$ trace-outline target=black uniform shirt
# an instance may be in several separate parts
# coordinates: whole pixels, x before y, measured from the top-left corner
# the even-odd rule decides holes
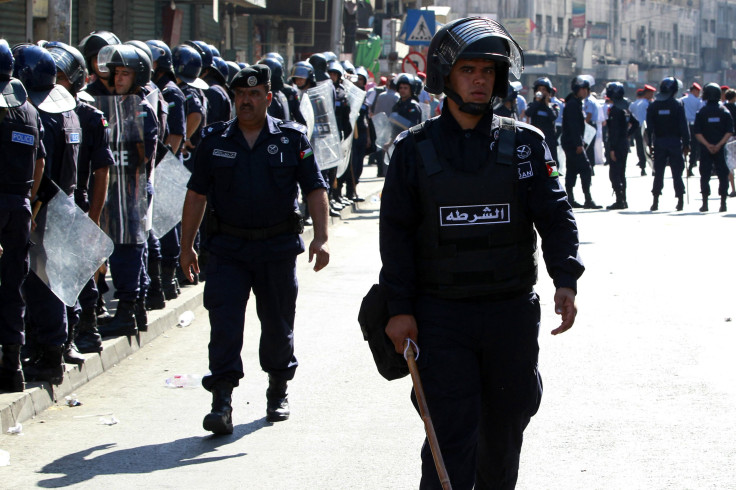
[[[535,100],[528,105],[526,111],[526,115],[529,119],[530,123],[541,130],[545,135],[545,140],[549,146],[556,145],[556,137],[555,122],[559,114],[559,110],[556,105],[547,105]]]
[[[654,101],[648,106],[646,118],[647,128],[647,132],[650,142],[654,142],[655,146],[659,144],[666,145],[677,145],[681,143],[683,147],[689,147],[690,143],[690,134],[689,127],[683,106],[681,102],[675,98],[671,98],[663,101]]]
[[[583,110],[583,100],[571,94],[566,98],[563,110],[561,145],[565,151],[572,151],[579,147],[584,146],[585,120],[585,116]]]
[[[413,98],[409,98],[405,100],[399,99],[393,107],[391,111],[396,113],[410,122],[410,126],[413,126],[421,122],[422,113],[421,108],[418,103]]]
[[[191,137],[191,142],[195,147],[199,142],[201,129],[204,127],[206,119],[206,114],[200,90],[193,87],[183,82],[179,87],[184,95],[185,97],[185,115],[187,116],[192,113],[198,113],[202,115],[202,121]],[[187,128],[188,131],[191,128]]]
[[[46,157],[46,152],[43,144],[44,130],[38,112],[34,106],[27,102],[18,107],[6,109],[5,116],[0,123],[0,141],[2,141],[2,151],[0,151],[0,194],[10,194],[29,197],[32,189],[35,161]]]
[[[379,281],[389,290],[389,315],[413,314],[413,301],[416,297],[415,242],[417,228],[424,217],[417,172],[422,171],[418,163],[413,137],[404,132],[397,138],[383,190],[380,217],[380,246],[383,265]],[[577,288],[577,279],[585,269],[578,254],[578,236],[576,224],[565,191],[560,184],[547,144],[529,126],[525,130],[522,123],[518,123],[516,142],[521,144],[516,150],[530,151],[532,177],[525,175],[518,188],[529,215],[542,239],[542,248],[547,269],[556,287]],[[473,173],[487,162],[488,152],[498,155],[498,117],[487,114],[474,129],[462,130],[445,105],[440,121],[442,134],[446,136],[439,141],[433,141],[437,149],[454,168]]]
[[[205,80],[210,83],[210,87],[204,91],[207,101],[207,124],[212,124],[216,122],[229,121],[232,117],[232,105],[231,100],[226,90],[212,79]]]
[[[57,184],[64,193],[71,195],[76,187],[77,181],[77,168],[78,150],[72,156],[72,151],[66,146],[71,145],[81,145],[81,130],[78,116],[73,110],[58,114],[53,114],[39,111],[44,128],[43,142],[47,154],[44,174]]]
[[[109,133],[108,124],[103,113],[94,107],[84,102],[78,100],[76,111],[82,131],[82,139],[79,153],[77,169],[77,187],[75,191],[75,200],[78,206],[85,211],[89,209],[87,194],[89,187],[90,176],[97,170],[115,164],[109,144]]]
[[[608,151],[614,151],[618,154],[628,153],[629,149],[629,137],[639,126],[637,120],[633,117],[628,109],[624,110],[623,108],[612,105],[609,110],[607,121],[608,135]]]
[[[164,98],[168,105],[168,116],[167,120],[168,134],[172,135],[183,136],[186,132],[186,125],[185,104],[186,100],[184,94],[178,86],[169,77],[165,76],[157,81],[157,86],[161,91]]]
[[[734,122],[728,110],[724,107],[719,106],[717,102],[707,102],[696,114],[693,130],[694,134],[702,134],[705,139],[711,144],[716,144],[728,133],[734,133]]]
[[[206,196],[219,221],[231,226],[244,229],[261,229],[273,227],[291,218],[298,209],[297,183],[305,196],[316,189],[327,188],[315,159],[304,127],[293,122],[282,122],[268,116],[254,147],[250,148],[239,128],[237,119],[224,123],[218,123],[205,129],[203,139],[194,156],[194,170],[188,184],[190,190]],[[222,254],[234,259],[260,262],[287,258],[304,252],[304,244],[297,233],[287,233],[264,240],[249,241],[226,234],[217,234],[209,237],[205,246],[215,254]]]

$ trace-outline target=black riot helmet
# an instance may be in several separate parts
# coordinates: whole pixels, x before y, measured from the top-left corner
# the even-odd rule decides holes
[[[272,90],[280,90],[284,87],[283,76],[283,66],[276,58],[272,57],[265,57],[256,63],[269,66],[271,73],[271,82]]]
[[[263,57],[266,58],[273,58],[277,60],[281,63],[282,67],[285,66],[285,61],[283,57],[280,53],[276,52],[269,52]]]
[[[674,77],[666,77],[661,81],[660,85],[659,92],[656,96],[656,100],[661,101],[667,100],[671,98],[674,98],[677,94],[683,88],[682,82]],[[720,95],[719,98],[720,101]]]
[[[229,69],[227,64],[224,59],[218,56],[213,56],[213,64],[216,68],[211,71],[211,75],[221,84],[225,85],[227,82],[229,73]]]
[[[400,84],[408,84],[413,90],[414,76],[408,73],[399,73],[393,80],[394,86],[395,84],[397,91]]]
[[[587,89],[591,88],[590,80],[584,76],[576,76],[571,82],[571,90],[573,94],[577,96],[578,91],[583,88]]]
[[[196,50],[200,56],[202,60],[202,71],[208,68],[215,68],[213,65],[213,55],[210,49],[208,44],[202,41],[195,40],[193,41],[186,41],[185,44],[190,46]]]
[[[290,79],[293,84],[294,82],[294,78],[302,78],[306,79],[308,84],[315,84],[316,80],[314,67],[309,62],[301,61],[294,64],[291,71],[291,75]]]
[[[367,83],[369,78],[368,72],[365,67],[361,66],[360,66],[356,68],[355,72],[356,76],[365,78],[364,79],[365,83]]]
[[[213,62],[215,57],[220,57],[221,59],[221,54],[218,48],[215,46],[211,44],[208,44],[208,46],[213,57]],[[216,65],[216,63],[213,63],[213,65]]]
[[[108,31],[101,30],[99,31],[94,31],[83,39],[78,46],[84,57],[87,65],[91,70],[93,67],[92,62],[92,58],[98,55],[99,51],[105,46],[112,45],[121,44],[121,40],[113,33]]]
[[[624,98],[625,91],[622,83],[618,82],[609,82],[606,87],[606,96],[613,101],[620,100]]]
[[[326,73],[327,69],[327,60],[323,54],[319,53],[315,53],[309,58],[309,62],[313,68],[316,81],[318,82],[329,79],[329,77]]]
[[[46,48],[52,56],[56,65],[58,71],[62,71],[71,84],[71,91],[74,96],[85,87],[86,75],[86,66],[84,58],[81,52],[74,47],[61,42],[54,41],[46,44]]]
[[[491,110],[491,100],[486,104],[465,103],[455,91],[446,86],[445,82],[454,64],[460,59],[488,59],[496,61],[496,73],[492,96],[506,97],[509,71],[519,78],[523,69],[523,53],[521,48],[502,25],[495,20],[479,17],[471,17],[456,20],[447,24],[437,31],[430,44],[427,55],[426,91],[438,95],[443,92],[455,102],[462,111],[474,114],[481,114]]]
[[[345,73],[343,66],[336,60],[328,62],[327,73],[338,73],[338,81],[344,77]]]
[[[534,81],[533,87],[533,91],[536,92],[539,87],[545,87],[552,96],[554,89],[550,79],[546,77],[541,77]]]
[[[226,61],[227,69],[228,69],[227,84],[229,86],[232,80],[237,73],[242,69],[236,62],[230,61]]]
[[[155,64],[155,69],[153,70],[157,73],[165,73],[173,75],[172,53],[169,47],[165,42],[158,40],[148,40],[146,42],[152,54],[152,59]]]
[[[332,61],[337,61],[338,59],[337,55],[334,52],[330,51],[326,51],[322,53],[328,63]]]
[[[340,62],[344,70],[344,72],[352,75],[356,74],[356,70],[354,65],[348,60],[344,60]]]
[[[9,80],[11,76],[13,71],[14,59],[12,52],[6,40],[0,38],[0,77],[4,80]]]
[[[202,69],[202,58],[195,49],[188,45],[178,45],[172,52],[172,60],[175,76],[187,83],[192,83],[199,75]]]
[[[21,81],[11,77],[13,71],[14,59],[12,52],[6,40],[0,38],[0,108],[11,108],[21,106],[27,99],[27,93]]]
[[[412,94],[414,98],[418,99],[421,93],[424,88],[424,84],[420,77],[416,75],[412,75],[413,79],[414,79],[411,84],[412,90]]]
[[[150,82],[152,73],[151,64],[151,59],[148,54],[136,46],[129,44],[122,45],[113,45],[102,48],[98,54],[98,68],[101,73],[109,72],[109,84],[114,85],[115,67],[123,67],[131,69],[135,72],[135,78],[132,88],[139,87],[144,87]]]
[[[721,89],[719,85],[715,83],[709,83],[703,88],[702,95],[702,99],[708,102],[720,102],[721,98]]]
[[[12,52],[14,59],[13,76],[21,81],[27,91],[28,97],[38,109],[50,113],[60,113],[72,110],[76,107],[76,102],[69,92],[61,86],[56,84],[57,67],[51,54],[45,49],[33,44],[21,44],[13,47]]]

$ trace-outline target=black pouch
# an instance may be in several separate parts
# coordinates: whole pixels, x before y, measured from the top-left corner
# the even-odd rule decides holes
[[[361,304],[358,319],[364,339],[367,341],[379,373],[389,381],[404,377],[409,374],[409,369],[404,357],[396,352],[393,344],[384,331],[389,319],[387,300],[383,288],[378,284],[374,284],[364,298]]]

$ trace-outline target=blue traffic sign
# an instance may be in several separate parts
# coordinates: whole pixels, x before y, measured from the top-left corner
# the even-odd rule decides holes
[[[407,11],[405,20],[400,33],[399,38],[404,44],[411,45],[429,45],[431,40],[434,35],[436,27],[435,14],[433,10],[427,10],[411,9]]]

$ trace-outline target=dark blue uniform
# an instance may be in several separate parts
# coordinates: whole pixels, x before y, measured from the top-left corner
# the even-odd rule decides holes
[[[226,89],[220,85],[213,79],[205,79],[211,85],[208,89],[204,91],[207,101],[208,106],[207,113],[207,123],[212,124],[216,122],[229,121],[232,117],[232,103]]]
[[[421,107],[412,97],[405,100],[399,100],[393,107],[392,112],[396,113],[410,122],[409,126],[413,126],[420,123],[422,115]]]
[[[573,192],[579,174],[586,200],[590,200],[591,172],[591,165],[585,151],[579,154],[577,152],[577,147],[584,147],[585,119],[585,114],[583,110],[583,100],[570,93],[565,100],[565,105],[563,111],[563,118],[561,144],[566,157],[566,164],[565,187],[571,203],[575,203]]]
[[[544,133],[546,142],[552,155],[554,161],[558,162],[557,147],[557,142],[555,122],[559,114],[559,109],[557,105],[544,104],[534,99],[528,106],[525,113],[532,125],[538,128]]]
[[[717,144],[728,133],[734,134],[734,121],[726,107],[720,107],[717,102],[707,102],[707,104],[697,112],[693,128],[694,134],[702,134],[706,141],[711,144]],[[701,193],[706,200],[710,193],[710,181],[711,175],[714,169],[719,180],[718,193],[724,199],[728,194],[728,180],[729,170],[726,163],[725,150],[725,144],[717,153],[712,154],[698,142],[701,147],[700,156],[700,183]]]
[[[608,133],[607,144],[607,150],[610,157],[610,151],[614,152],[616,159],[615,161],[609,158],[609,176],[614,192],[618,193],[626,191],[626,181],[625,172],[627,159],[629,152],[630,142],[630,137],[635,131],[639,131],[639,125],[637,121],[631,114],[628,108],[624,109],[624,106],[629,106],[626,100],[623,106],[620,107],[616,105],[612,105],[609,110],[607,122]]]
[[[539,299],[533,289],[537,276],[535,227],[541,237],[546,266],[557,287],[575,288],[584,267],[578,255],[578,234],[572,211],[557,177],[555,165],[541,133],[530,125],[517,123],[516,134],[509,134],[511,161],[499,160],[500,133],[499,118],[488,113],[474,129],[462,130],[445,105],[441,118],[428,120],[420,133],[404,132],[398,137],[383,189],[380,220],[380,246],[383,265],[379,281],[387,291],[389,315],[414,314],[418,325],[419,367],[428,404],[450,479],[456,488],[490,488],[485,481],[505,482],[503,488],[511,488],[516,480],[523,431],[541,403],[542,387],[537,367],[540,313]],[[427,443],[422,448],[422,488],[441,488]]]
[[[661,195],[664,184],[664,173],[666,166],[670,165],[674,188],[676,197],[681,198],[685,192],[685,187],[682,177],[684,165],[683,149],[690,146],[690,133],[684,109],[680,101],[671,98],[664,101],[655,100],[648,106],[646,119],[649,141],[654,150],[654,181],[652,193],[655,197]]]
[[[236,386],[244,374],[240,356],[243,340],[243,329],[246,304],[252,289],[256,297],[256,306],[262,329],[259,353],[262,369],[278,379],[288,380],[293,378],[297,363],[294,353],[293,326],[297,293],[296,256],[306,250],[297,230],[297,183],[305,195],[317,189],[327,188],[314,159],[305,128],[293,122],[281,122],[267,115],[265,125],[252,149],[247,143],[235,120],[210,126],[203,131],[204,137],[194,156],[194,171],[188,185],[190,190],[205,196],[212,211],[208,225],[209,235],[203,247],[210,252],[204,294],[204,305],[209,310],[211,333],[209,348],[210,374],[204,378],[203,385],[209,390],[217,380],[226,380]]]
[[[178,85],[185,97],[185,117],[192,113],[198,113],[202,115],[202,120],[194,132],[191,137],[190,143],[196,148],[201,138],[200,134],[202,129],[206,124],[207,109],[203,101],[203,96],[200,90],[193,87],[185,83]],[[185,165],[190,171],[192,170],[191,151],[185,161]],[[191,128],[187,128],[188,132]]]
[[[306,121],[303,116],[300,109],[300,103],[298,91],[293,87],[289,85],[284,85],[281,90],[286,97],[289,109],[291,115],[291,119],[301,124],[306,124]]]
[[[43,142],[44,131],[38,112],[31,104],[27,102],[18,107],[5,109],[5,115],[0,122],[0,139],[2,146],[0,153],[0,241],[4,252],[0,258],[0,345],[23,345],[25,340],[24,325],[25,303],[22,293],[22,286],[29,269],[28,251],[31,220],[31,211],[30,200],[36,159],[46,158]]]

